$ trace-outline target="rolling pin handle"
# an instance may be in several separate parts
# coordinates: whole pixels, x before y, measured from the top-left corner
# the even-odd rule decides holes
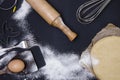
[[[77,34],[69,29],[64,23],[61,17],[57,17],[53,22],[51,25],[58,28],[68,37],[70,41],[73,41],[77,36]]]
[[[45,0],[25,0],[33,7],[31,8],[35,9],[38,14],[49,24],[55,27],[60,29],[60,31],[61,29],[64,34],[65,32],[65,35],[70,39],[68,40],[72,41],[76,38],[77,34],[70,30],[63,22],[61,18],[59,13]]]

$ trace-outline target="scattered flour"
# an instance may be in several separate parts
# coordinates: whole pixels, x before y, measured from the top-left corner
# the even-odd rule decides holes
[[[91,68],[92,68],[92,65],[91,58],[89,50],[86,50],[82,53],[81,58],[79,62],[80,63],[82,63]]]
[[[45,58],[46,64],[46,66],[41,69],[42,71],[42,75],[43,73],[46,77],[46,80],[88,80],[94,76],[92,73],[90,73],[86,68],[85,70],[81,64],[79,64],[79,56],[72,53],[73,52],[69,53],[61,53],[55,50],[50,48],[49,46],[44,46],[46,47],[41,47],[42,52]]]
[[[0,49],[2,49],[2,46],[0,46]]]
[[[99,64],[99,60],[90,55],[90,50],[86,49],[82,54],[79,62],[80,64],[84,64],[90,71],[94,71],[92,70],[93,66],[92,68],[93,64],[94,66]]]
[[[99,60],[95,58],[90,55],[90,52],[87,48],[82,54],[81,56],[80,63],[82,63],[86,65],[88,67],[92,69],[92,66],[95,65],[99,64]]]
[[[40,76],[44,76],[45,78],[45,80],[89,80],[95,77],[91,72],[88,71],[90,70],[85,69],[79,62],[79,56],[71,52],[72,53],[61,53],[56,50],[51,48],[51,46],[43,46],[39,45],[43,54],[46,64],[45,66],[39,69],[40,70],[34,73],[32,73],[26,76],[27,77],[26,80],[28,77],[28,80],[31,79],[36,79],[42,77]]]
[[[22,39],[25,40],[27,39],[29,44],[31,45],[29,46],[39,45],[41,49],[43,55],[46,62],[46,66],[43,66],[45,67],[39,69],[39,71],[35,72],[24,76],[26,77],[22,80],[32,80],[36,78],[40,78],[41,76],[45,76],[45,80],[89,80],[94,77],[94,75],[82,66],[80,62],[79,64],[79,56],[73,53],[74,52],[66,53],[61,53],[56,50],[51,48],[51,46],[43,46],[40,44],[36,44],[35,40],[34,39],[34,35],[30,33],[29,29],[28,28],[29,24],[26,19],[27,15],[30,13],[31,9],[30,5],[24,0],[23,1],[23,2],[19,10],[18,9],[14,15],[13,14],[13,19],[17,21],[18,21],[18,26],[22,28],[26,33],[25,37]],[[86,61],[88,60],[84,60],[88,63],[90,63]]]
[[[19,20],[24,20],[30,12],[31,11],[31,7],[30,6],[26,1],[27,0],[23,0],[23,2],[19,10],[17,10],[15,14],[13,16],[14,19]]]
[[[93,64],[94,66],[99,64],[101,62],[99,60],[93,57],[91,57],[92,62],[92,66]]]

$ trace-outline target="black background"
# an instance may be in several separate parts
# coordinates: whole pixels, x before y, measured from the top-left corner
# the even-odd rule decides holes
[[[89,0],[46,0],[53,6],[54,6],[61,15],[63,20],[65,24],[69,26],[69,28],[78,34],[78,36],[74,41],[70,42],[68,39],[60,30],[49,25],[33,10],[32,11],[28,16],[27,19],[30,25],[29,28],[32,33],[34,33],[35,37],[37,41],[38,42],[43,45],[47,45],[47,44],[52,46],[52,47],[56,49],[60,52],[70,52],[72,51],[76,53],[77,54],[81,55],[81,52],[85,50],[88,46],[90,43],[92,39],[96,34],[98,32],[103,28],[109,23],[111,23],[115,24],[115,25],[120,27],[120,9],[119,11],[120,5],[120,0],[111,0],[111,2],[109,4],[103,11],[92,23],[88,24],[82,24],[77,21],[76,16],[76,11],[80,5]],[[0,10],[0,26],[4,22],[11,13],[11,10],[8,11]],[[0,78],[0,80],[7,80],[11,78],[11,80],[14,80],[12,77],[4,75]],[[20,7],[21,1],[18,1],[17,10]],[[4,79],[1,78],[3,77]]]

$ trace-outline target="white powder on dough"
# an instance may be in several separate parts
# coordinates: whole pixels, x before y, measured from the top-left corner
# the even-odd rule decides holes
[[[81,63],[79,64],[84,64],[86,67],[92,71],[92,66],[98,65],[99,64],[99,60],[90,55],[91,54],[89,50],[87,49],[82,53],[81,58],[79,62]]]
[[[101,62],[99,60],[91,56],[92,64],[94,66],[99,64]]]
[[[31,10],[31,6],[25,1],[27,0],[23,0],[23,4],[22,2],[20,9],[16,11],[14,15],[13,14],[13,18],[17,20],[21,20],[25,19],[27,15],[28,15]]]
[[[92,68],[92,65],[91,58],[89,50],[84,50],[86,51],[82,52],[81,59],[80,58],[80,63],[82,63],[86,65],[88,67]]]

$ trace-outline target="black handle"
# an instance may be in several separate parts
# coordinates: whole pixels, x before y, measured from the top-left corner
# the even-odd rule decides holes
[[[40,68],[46,65],[44,58],[39,47],[40,46],[35,46],[30,49],[33,55],[35,61],[38,68]]]

